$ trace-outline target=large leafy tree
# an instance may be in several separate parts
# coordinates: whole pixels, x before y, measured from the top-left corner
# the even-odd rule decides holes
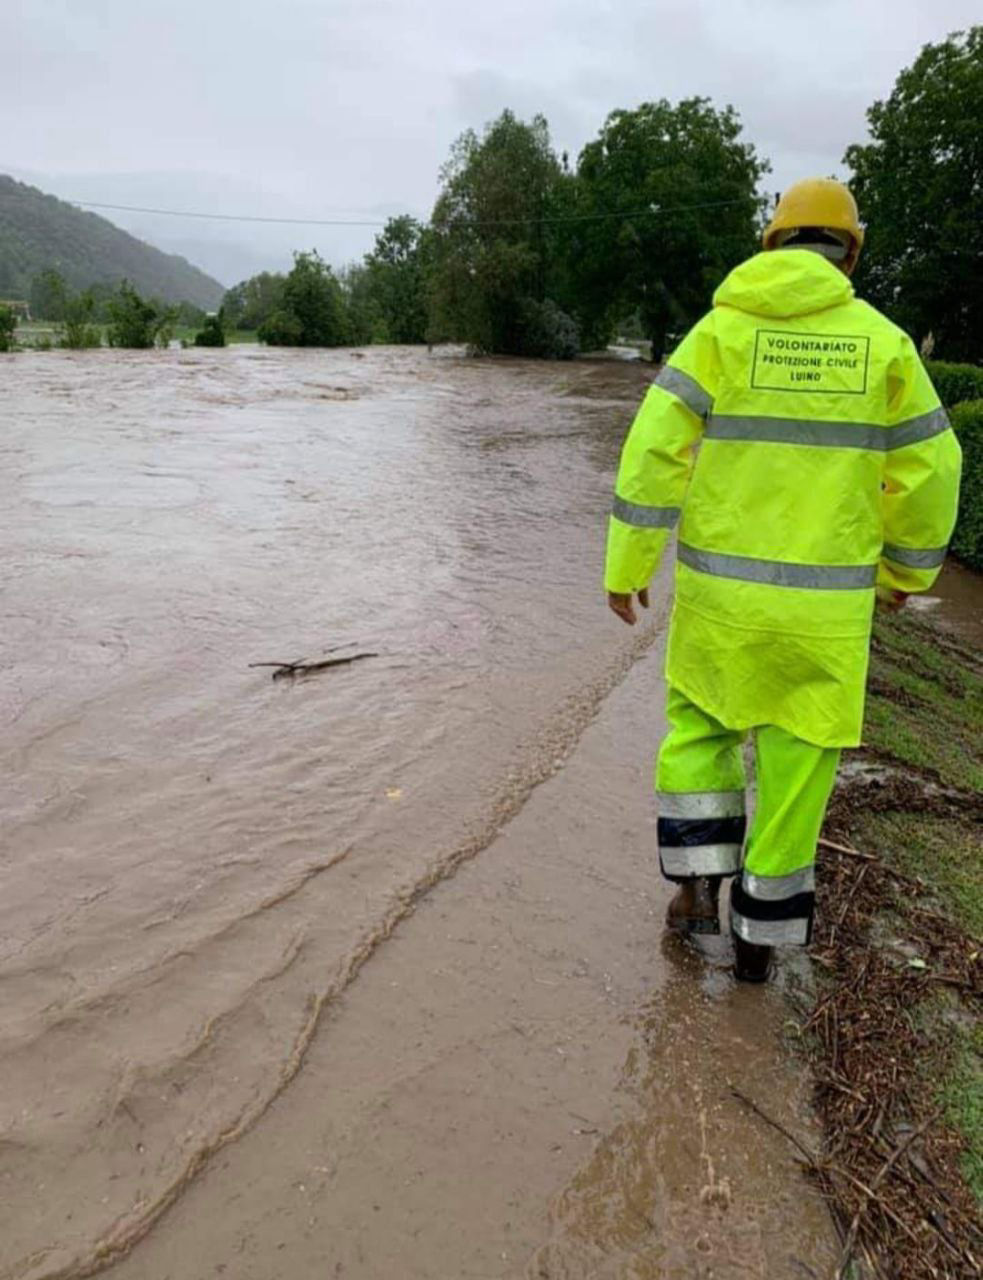
[[[919,339],[933,332],[936,354],[951,359],[983,360],[983,25],[924,47],[912,66],[902,71],[888,100],[877,102],[867,111],[871,143],[849,147],[844,159],[853,172],[851,183],[869,230],[857,275],[858,289]]]
[[[557,317],[564,328],[562,345],[569,347],[568,322],[549,301],[556,264],[555,218],[565,176],[552,147],[547,122],[540,115],[527,124],[507,110],[479,136],[471,130],[459,137],[441,174],[442,188],[432,215],[431,333],[466,342],[483,351],[518,354],[562,354],[553,340]]]
[[[368,292],[380,318],[384,340],[399,344],[425,342],[427,333],[427,259],[424,227],[409,215],[389,219],[383,231],[377,236],[374,248],[365,258]]]
[[[259,339],[271,345],[286,345],[310,347],[344,346],[351,337],[345,298],[341,286],[330,268],[315,251],[295,253],[293,267],[284,282],[279,306],[258,329]]]
[[[598,136],[581,152],[576,181],[576,221],[565,224],[565,257],[571,264],[571,284],[582,326],[597,341],[608,337],[614,321],[634,314],[652,345],[653,359],[661,358],[670,334],[687,328],[708,307],[713,290],[727,271],[755,250],[763,205],[756,186],[770,167],[741,136],[742,125],[734,108],[716,109],[707,99],[696,97],[672,105],[666,99],[610,113]]]

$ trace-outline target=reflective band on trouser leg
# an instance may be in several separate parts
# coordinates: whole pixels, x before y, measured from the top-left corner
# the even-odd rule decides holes
[[[836,773],[840,750],[815,746],[773,726],[763,726],[755,732],[757,798],[742,876],[731,887],[731,919],[733,931],[746,941],[762,945],[806,944],[810,940],[814,907],[814,864],[816,844]]]
[[[814,866],[810,866],[782,877],[760,877],[746,871],[732,884],[730,909],[732,930],[746,941],[762,945],[806,944],[810,940],[814,907]]]
[[[739,869],[747,819],[742,815],[723,818],[682,818],[658,817],[658,839],[661,868],[664,876],[672,880],[701,876],[734,875]],[[741,792],[740,799],[742,806],[744,798]]]
[[[660,864],[665,878],[678,881],[698,876],[735,874],[739,868],[745,830],[744,768],[741,753],[742,734],[727,728],[670,685],[668,693],[668,717],[671,729],[660,749],[656,775]]]

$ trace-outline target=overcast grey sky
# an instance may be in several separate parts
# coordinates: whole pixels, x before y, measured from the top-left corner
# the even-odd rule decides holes
[[[377,0],[1,0],[0,16],[0,172],[10,172],[67,198],[261,215],[382,217],[405,210],[426,217],[436,192],[437,172],[454,138],[466,127],[480,127],[508,105],[525,117],[541,110],[550,121],[556,146],[576,155],[611,110],[648,100],[701,94],[739,109],[748,136],[775,167],[768,190],[808,173],[837,173],[845,146],[865,136],[865,112],[925,44],[983,19],[981,0],[501,0],[482,5],[436,0],[414,4]],[[227,282],[264,266],[283,266],[291,247],[317,246],[336,265],[371,248],[371,230],[264,229],[108,213],[119,224],[192,258]]]

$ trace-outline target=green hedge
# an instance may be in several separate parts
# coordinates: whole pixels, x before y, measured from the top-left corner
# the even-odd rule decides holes
[[[948,410],[963,402],[983,399],[983,367],[974,364],[939,361],[926,361],[926,367],[942,403]]]
[[[983,390],[981,397],[969,402],[957,404],[950,414],[952,424],[963,450],[963,471],[958,520],[951,545],[952,553],[970,567],[983,572]]]

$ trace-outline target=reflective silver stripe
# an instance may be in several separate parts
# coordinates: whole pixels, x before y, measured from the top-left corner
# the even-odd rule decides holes
[[[711,410],[713,402],[712,398],[694,378],[680,370],[669,365],[664,365],[654,380],[654,384],[679,398],[694,414],[705,419]]]
[[[745,871],[742,878],[743,888],[748,895],[761,901],[777,901],[795,896],[796,894],[815,891],[815,867],[811,865],[788,875],[777,877],[761,876]]]
[[[686,819],[699,819],[723,817],[737,817],[745,815],[745,795],[744,791],[694,792],[677,793],[657,791],[658,816],[665,818]]]
[[[747,918],[732,909],[730,915],[732,930],[745,941],[760,945],[804,945],[808,941],[809,929],[809,920],[804,917],[792,919],[767,921]]]
[[[691,569],[711,575],[778,586],[817,589],[857,589],[874,588],[877,577],[877,565],[813,565],[761,559],[700,550],[680,542],[677,551],[679,561]]]
[[[944,410],[940,408],[892,427],[860,422],[843,422],[748,415],[712,415],[705,432],[708,439],[862,449],[879,452],[886,452],[928,439],[949,429],[949,422]]]
[[[614,499],[612,514],[624,523],[637,527],[662,528],[673,528],[678,521],[681,509],[677,506],[673,507],[650,506],[629,502],[616,495]]]
[[[933,410],[907,420],[888,429],[890,433],[890,449],[900,448],[929,439],[950,429],[950,425],[947,413],[941,406]]]
[[[947,547],[919,550],[904,548],[886,543],[883,547],[883,555],[895,562],[913,568],[922,568],[929,569],[943,565],[947,551]]]
[[[663,870],[668,876],[683,876],[731,875],[739,871],[742,846],[738,844],[709,844],[696,846],[660,847],[659,852]]]
[[[738,441],[795,444],[815,446],[853,448],[880,451],[888,449],[888,429],[871,424],[752,416],[724,416],[715,414],[708,423],[706,438]]]

